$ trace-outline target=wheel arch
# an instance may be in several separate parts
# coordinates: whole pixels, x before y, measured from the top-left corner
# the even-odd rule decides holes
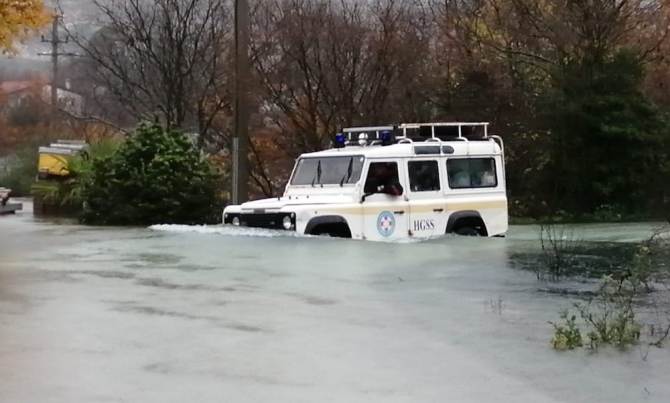
[[[348,237],[351,237],[351,229],[347,220],[343,216],[337,215],[327,215],[323,216],[319,216],[311,218],[308,222],[305,228],[304,233],[308,235],[314,235],[314,231],[320,227],[329,227],[338,226],[336,227],[346,228],[346,232],[348,232]]]
[[[456,211],[450,215],[447,224],[445,233],[454,233],[460,228],[467,226],[471,226],[475,229],[480,226],[482,228],[478,232],[483,236],[488,236],[488,231],[484,220],[478,211],[470,210],[463,211]]]

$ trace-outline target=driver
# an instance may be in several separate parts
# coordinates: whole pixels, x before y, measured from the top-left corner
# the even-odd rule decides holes
[[[366,186],[365,193],[382,193],[394,196],[399,196],[403,194],[403,189],[398,180],[397,174],[391,169],[390,164],[381,163],[371,165],[371,169]]]

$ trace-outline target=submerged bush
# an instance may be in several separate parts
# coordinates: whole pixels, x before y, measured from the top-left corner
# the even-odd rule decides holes
[[[576,261],[575,256],[581,247],[581,242],[575,236],[573,231],[562,225],[542,224],[540,227],[540,243],[542,254],[542,266],[537,266],[536,273],[538,279],[542,280],[547,277],[553,281],[557,281],[562,277],[570,273]]]
[[[116,225],[146,225],[159,223],[182,224],[197,224],[217,222],[221,208],[218,196],[218,177],[210,164],[181,132],[165,129],[156,124],[143,124],[110,156],[93,159],[90,174],[84,183],[81,195],[84,205],[82,221],[86,223]]]
[[[581,332],[576,323],[576,315],[571,315],[567,310],[561,313],[561,317],[562,323],[549,322],[554,328],[554,335],[551,342],[554,349],[561,351],[572,350],[578,347],[582,347],[583,343]]]
[[[632,245],[625,254],[616,255],[614,249],[606,250],[624,260],[616,266],[610,263],[609,270],[588,302],[574,304],[574,314],[568,311],[561,312],[561,321],[557,323],[549,322],[554,328],[554,334],[551,341],[553,347],[558,350],[569,350],[585,345],[594,350],[604,345],[610,345],[622,349],[635,345],[643,341],[650,346],[662,347],[670,335],[670,317],[666,308],[668,291],[667,282],[670,265],[670,245],[668,241],[668,227],[658,228],[651,238],[636,245]],[[551,235],[546,243],[553,246],[555,237]],[[653,298],[653,294],[660,294],[661,305]],[[560,246],[556,248],[546,248],[550,251],[565,251]],[[644,325],[639,320],[640,315],[647,321]],[[617,251],[623,249],[623,245],[617,245]],[[656,308],[655,315],[652,309]]]
[[[635,344],[639,341],[642,327],[637,321],[633,305],[634,292],[622,289],[621,283],[610,279],[606,279],[596,300],[586,304],[577,304],[576,307],[589,329],[587,336],[590,348],[596,349],[605,343],[622,349]]]
[[[603,345],[609,345],[623,349],[635,344],[639,341],[642,327],[636,319],[633,300],[637,292],[637,286],[629,280],[617,280],[606,276],[596,296],[587,303],[578,303],[574,305],[586,333],[586,339],[589,348],[594,350]],[[558,324],[550,322],[554,328],[554,335],[552,339],[552,346],[558,350],[570,350],[583,345],[582,331],[577,323],[577,316],[567,311],[560,314],[563,322]]]

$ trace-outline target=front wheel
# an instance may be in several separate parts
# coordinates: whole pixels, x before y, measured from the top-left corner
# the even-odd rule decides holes
[[[461,227],[454,231],[457,235],[464,236],[479,236],[481,235],[478,230],[472,227],[466,227]]]

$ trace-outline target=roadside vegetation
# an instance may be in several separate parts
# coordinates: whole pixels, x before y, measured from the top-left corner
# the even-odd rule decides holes
[[[121,140],[116,138],[102,138],[91,142],[86,151],[69,159],[68,165],[69,175],[61,180],[51,180],[34,182],[34,174],[32,180],[31,194],[45,204],[51,206],[52,211],[64,214],[77,215],[81,213],[84,204],[83,193],[86,184],[90,183],[93,172],[93,161],[106,158],[114,154],[121,144]]]
[[[95,156],[85,163],[80,162],[75,183],[66,189],[69,200],[82,203],[81,221],[90,224],[119,225],[143,225],[163,223],[172,224],[199,224],[220,222],[221,205],[219,177],[210,163],[181,132],[164,128],[157,124],[142,123],[117,149],[104,155]]]
[[[541,259],[534,266],[538,279],[556,284],[563,280],[576,278],[586,280],[590,277],[601,276],[595,291],[575,293],[582,301],[572,304],[571,308],[560,312],[560,320],[549,322],[554,331],[551,344],[555,349],[563,351],[584,347],[594,351],[603,346],[611,346],[624,350],[637,345],[661,347],[667,343],[670,332],[670,308],[667,303],[670,274],[670,240],[668,236],[669,227],[661,228],[647,241],[628,247],[624,245],[609,245],[600,250],[566,234],[565,228],[558,230],[550,224],[541,228]]]

